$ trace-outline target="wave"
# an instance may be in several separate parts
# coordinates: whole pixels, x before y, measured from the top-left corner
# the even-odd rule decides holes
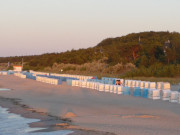
[[[48,132],[33,132],[35,131],[39,131],[46,128],[32,128],[27,124],[40,121],[39,119],[33,119],[21,117],[21,116],[16,114],[10,113],[6,110],[9,110],[6,108],[2,108],[0,105],[0,135],[67,135],[73,132],[73,131],[68,130],[64,130]]]

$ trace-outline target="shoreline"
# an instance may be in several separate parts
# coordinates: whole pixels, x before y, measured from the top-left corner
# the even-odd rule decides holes
[[[28,123],[29,127],[32,128],[46,128],[41,130],[35,131],[36,132],[50,132],[62,130],[67,130],[72,131],[74,132],[67,135],[71,135],[86,135],[84,134],[93,135],[114,135],[116,134],[106,132],[83,129],[79,127],[72,124],[72,120],[68,118],[63,118],[51,115],[52,114],[37,111],[37,110],[30,107],[24,104],[20,103],[21,99],[6,98],[1,96],[0,97],[0,106],[3,108],[7,108],[9,113],[12,113],[17,114],[25,118],[35,119],[39,119],[39,121],[38,122]]]

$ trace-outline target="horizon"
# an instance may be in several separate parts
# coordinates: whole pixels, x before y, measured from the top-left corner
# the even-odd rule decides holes
[[[125,1],[121,0],[101,0],[97,1],[93,0],[86,0],[88,1],[78,0],[75,1],[71,0],[67,1],[63,0],[62,1],[56,0],[51,1],[49,0],[34,0],[30,1],[18,0],[16,1],[10,0],[0,2],[0,15],[2,20],[0,23],[1,35],[0,42],[1,48],[0,53],[0,57],[20,56],[39,55],[49,53],[59,53],[74,49],[74,50],[83,49],[95,46],[103,40],[107,38],[121,37],[131,33],[137,33],[147,31],[159,31],[180,32],[180,19],[177,17],[180,12],[179,7],[180,1],[174,0],[171,1],[165,0],[154,1],[156,0],[148,1],[138,0],[134,1],[130,0]]]

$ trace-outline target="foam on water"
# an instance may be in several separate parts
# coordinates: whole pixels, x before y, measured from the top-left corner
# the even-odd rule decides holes
[[[0,88],[0,91],[10,91],[10,89],[2,88]]]
[[[71,133],[74,131],[66,130],[57,131],[49,132],[32,132],[34,131],[38,131],[44,129],[46,128],[30,128],[28,124],[28,123],[37,122],[40,120],[38,119],[34,119],[24,118],[19,115],[11,113],[8,113],[7,109],[5,108],[0,107],[0,135],[66,135]]]

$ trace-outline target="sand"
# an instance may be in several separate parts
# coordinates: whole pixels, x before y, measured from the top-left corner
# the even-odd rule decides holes
[[[98,133],[105,134],[109,134],[105,132],[117,134],[134,135],[144,134],[142,135],[150,135],[154,134],[159,135],[180,135],[180,128],[179,130],[180,123],[180,104],[174,103],[170,103],[166,101],[158,100],[154,101],[150,99],[145,99],[140,97],[126,96],[102,92],[99,92],[95,90],[88,89],[68,86],[64,83],[58,86],[47,84],[27,79],[23,79],[10,75],[12,76],[0,76],[0,86],[7,88],[12,89],[12,91],[1,91],[0,96],[7,98],[16,98],[21,99],[21,103],[26,105],[40,112],[44,112],[49,114],[63,118],[67,118],[73,121],[70,123],[77,128],[82,128],[82,129],[98,131],[104,131]],[[81,134],[76,132],[75,134]]]

